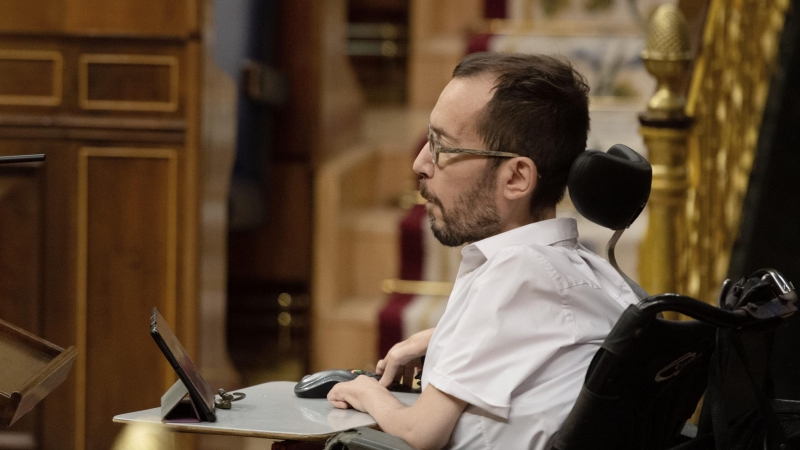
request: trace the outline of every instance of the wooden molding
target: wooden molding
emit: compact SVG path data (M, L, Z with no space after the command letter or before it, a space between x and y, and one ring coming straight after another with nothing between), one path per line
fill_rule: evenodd
M177 57L166 55L140 55L118 54L82 54L79 58L79 92L78 99L80 108L90 110L144 111L157 112L174 112L178 110L179 102L179 61ZM95 100L89 99L89 64L122 65L165 66L170 68L170 89L168 101L139 101L117 100Z
M69 114L43 115L37 114L0 113L0 126L13 127L52 128L71 128L146 131L165 131L186 133L187 128L187 121L182 118L119 117L106 117L84 116Z
M0 105L27 106L59 106L62 100L63 70L63 56L59 51L49 50L0 50L0 60L13 61L48 61L53 63L52 88L52 95L47 96L33 95L16 95L10 94L0 95Z
M77 244L76 344L78 351L76 366L75 438L75 450L85 450L86 438L86 401L87 387L86 382L87 372L87 317L88 301L87 294L88 272L88 234L89 158L133 158L166 159L169 165L168 176L169 190L167 200L168 221L167 226L167 264L166 291L167 307L163 313L164 318L174 328L176 323L177 303L177 266L178 176L177 151L173 149L97 147L82 147L78 153ZM165 364L164 383L165 392L171 385L175 374L169 364Z

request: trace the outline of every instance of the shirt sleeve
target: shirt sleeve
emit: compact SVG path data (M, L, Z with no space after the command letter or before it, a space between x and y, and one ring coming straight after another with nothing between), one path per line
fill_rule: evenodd
M558 274L541 254L529 248L502 251L485 264L491 264L473 283L466 297L466 307L429 377L429 382L439 390L504 419L508 419L512 397L515 390L531 381L531 377L561 348L575 343L577 334L569 306L562 298L557 284Z

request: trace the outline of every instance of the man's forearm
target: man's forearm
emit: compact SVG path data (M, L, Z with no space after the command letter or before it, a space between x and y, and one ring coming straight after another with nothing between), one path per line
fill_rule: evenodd
M424 449L440 449L446 445L459 418L466 406L465 402L442 392L431 385L427 386L413 406L405 406L375 380L365 376L360 376L354 381L336 384L328 395L328 400L338 408L351 407L370 414L384 431L403 439L415 448Z
M397 436L409 443L412 447L420 449L439 449L445 446L448 442L458 419L466 406L464 402L441 392L432 386L428 386L424 393L413 407L404 405L389 392L385 390L380 391L380 395L371 395L365 399L365 407L367 411L378 424L382 430L392 435Z
M403 439L415 448L429 448L425 445L421 445L416 441L421 437L421 433L416 428L415 418L410 414L413 409L403 404L387 391L382 390L374 392L365 399L364 406L366 410L373 418L384 432L397 436Z

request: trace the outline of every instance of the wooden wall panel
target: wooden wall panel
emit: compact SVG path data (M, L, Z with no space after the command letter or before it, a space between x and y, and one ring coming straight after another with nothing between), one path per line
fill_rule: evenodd
M10 322L30 332L41 335L42 327L41 323L43 267L42 249L44 204L43 187L43 165L38 164L14 167L8 166L0 166L0 250L0 319ZM7 430L0 431L0 448L4 433L24 433L32 441L39 441L40 437L39 421L40 410L31 412Z
M78 347L81 352L77 361L78 397L76 408L76 448L83 448L84 438L88 448L109 449L121 427L110 422L112 415L153 407L176 377L147 332L150 308L156 306L175 329L176 302L177 158L174 150L99 148L84 148L79 152L78 233ZM147 383L135 383L137 392L133 393L127 380L152 380ZM90 412L85 405L93 405ZM80 399L83 392L85 403Z
M0 50L0 105L56 106L61 103L63 76L63 58L60 52L45 50Z
M178 109L179 91L179 65L177 57L164 55L86 54L79 58L79 106L84 109L132 111L160 111L173 112Z
M22 60L14 57L10 58L0 54L0 101L7 104L15 97L45 97L49 102L53 96L53 84L54 62L46 60Z
M18 267L27 266L26 272L33 270L33 263L38 260L39 272L37 285L26 275L27 281L15 283L13 289L26 289L14 299L4 298L0 300L3 310L0 314L3 318L18 314L31 304L32 298L39 297L39 316L28 326L19 319L10 319L62 347L75 344L74 313L74 260L75 230L74 226L75 168L75 155L66 143L45 139L0 139L0 155L43 153L47 154L47 162L24 169L20 166L0 166L0 181L17 177L17 185L0 204L0 222L3 228L0 232L0 260L6 260ZM64 383L22 419L30 422L17 430L38 430L40 448L69 449L74 441L74 394L75 379L73 370ZM33 242L34 229L41 233L39 243ZM27 178L33 176L45 178L36 183ZM37 202L39 211L33 214L30 208ZM28 316L33 311L27 310L23 315ZM7 226L18 229L13 232Z
M72 32L92 31L99 32L128 33L137 33L161 35L184 35L195 31L196 23L196 1L190 0L72 0L67 2L65 14L65 31Z
M67 39L49 38L26 39L0 34L0 113L25 114L53 114L72 109L76 111L77 87L77 45L70 45Z
M43 202L40 176L42 172L41 165L31 167L20 167L0 166L0 249L0 319L8 321L36 334L41 333L41 324L39 319L41 295L42 267L41 250Z
M59 346L65 347L76 344L76 309L75 304L76 288L76 248L77 236L75 219L77 192L77 143L47 139L5 140L17 154L28 153L46 153L47 159L44 164L46 172L45 213L45 274L43 315L44 321L44 337ZM41 449L74 449L75 424L76 372L74 367L62 385L48 396L41 404L43 431Z
M0 0L0 155L46 153L47 160L42 166L41 204L35 218L23 210L8 213L0 195L0 265L22 258L27 271L39 264L37 284L14 273L15 286L0 284L0 291L20 289L23 297L41 296L37 319L41 335L59 346L77 345L79 357L67 380L25 418L41 431L39 449L109 449L119 429L111 421L114 414L153 407L176 377L147 333L150 308L158 305L191 355L196 347L197 177L200 36L198 26L198 0ZM17 295L6 309L28 318L35 304ZM12 235L14 248L7 248L2 234L24 222L41 224ZM22 249L39 244L40 259L20 257ZM19 198L12 205L32 205L33 197ZM27 234L42 229L38 244ZM0 190L4 173L0 167Z
M198 0L4 0L0 0L0 32L26 32L92 34L175 36L184 36L198 32Z
M53 32L61 29L64 21L65 0L0 0L0 31L7 32Z
M90 44L77 41L69 47L79 47L74 59L70 58L64 62L68 72L73 68L76 75L74 112L81 114L92 114L96 116L107 116L130 117L134 116L159 117L183 117L188 119L188 98L197 94L191 87L191 76L198 69L192 65L193 54L186 46L165 42L156 43L144 41L119 42L95 40ZM68 96L65 91L65 101Z
M189 76L197 71L195 54L183 45L172 42L139 41L129 40L121 42L110 39L73 37L66 38L22 39L0 36L0 111L27 114L58 114L127 117L185 117L188 113L187 107L197 90Z

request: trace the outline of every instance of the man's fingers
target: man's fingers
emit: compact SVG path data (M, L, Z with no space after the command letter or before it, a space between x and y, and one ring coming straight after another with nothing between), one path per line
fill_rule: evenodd
M341 409L347 409L348 406L346 402L342 400L336 385L327 393L327 400L335 407Z
M385 387L387 387L402 373L398 373L401 367L402 361L397 357L397 353L393 348L387 355L386 359L380 360L384 362L382 369L383 376L379 382Z
M389 374L389 372L384 372L379 382L382 386L388 388L389 385L394 381L394 377Z
M345 393L343 389L342 382L338 384L333 386L333 388L328 392L327 399L335 408L342 409L347 409L351 407L345 400Z
M376 365L376 374L380 375L384 372L386 365L387 364L385 359L380 359Z
M407 346L404 341L392 347L384 359L380 360L376 366L376 373L383 375L380 382L384 387L388 387L393 381L399 381L404 374L402 367L410 360L407 354Z
M385 367L381 378L379 381L382 386L387 387L394 381L396 376L398 372L398 366L395 364L387 363Z
M342 409L346 409L350 408L350 406L347 402L336 400L329 400L329 401L335 408Z

